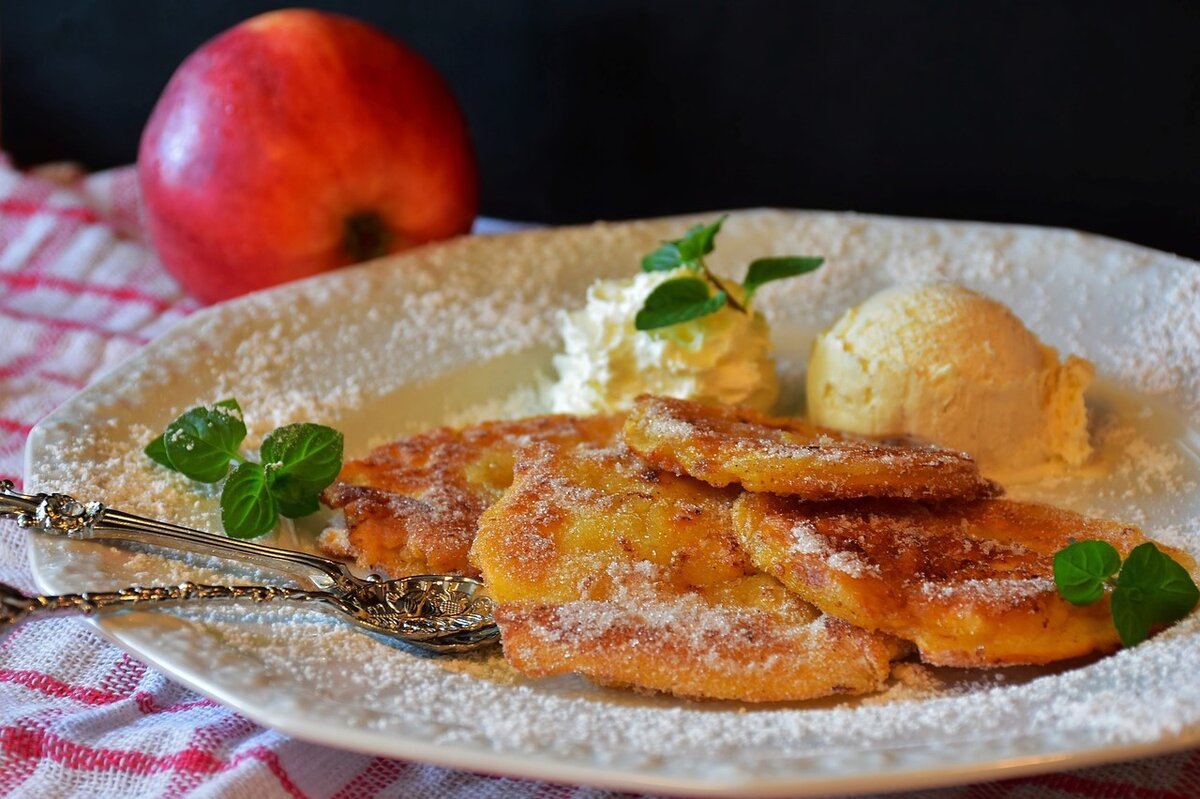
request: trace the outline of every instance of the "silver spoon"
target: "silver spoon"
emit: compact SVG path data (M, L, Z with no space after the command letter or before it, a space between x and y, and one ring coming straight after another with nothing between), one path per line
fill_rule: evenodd
M288 593L268 597L293 601L312 601L339 612L361 627L436 652L459 652L494 644L499 638L491 602L482 592L482 582L458 575L424 575L386 581L374 574L365 579L352 574L345 564L315 555L212 534L107 508L96 501L84 503L66 494L27 495L16 491L11 481L0 481L0 517L14 517L19 526L38 532L77 540L120 541L235 560L279 571L293 578L309 582L317 590L277 589ZM175 604L206 599L249 598L228 596L203 597L194 595L151 600L139 604ZM56 602L52 596L47 606L82 607L81 602ZM138 604L131 599L116 599L115 606ZM177 589L124 589L128 591L172 591ZM32 598L28 613L34 613L38 598ZM248 588L211 586L216 589Z
M284 602L314 602L347 615L355 622L375 632L390 636L433 652L444 653L468 651L493 642L499 634L486 615L478 613L461 613L445 616L431 616L424 607L426 603L445 601L438 594L448 592L441 575L410 577L395 581L397 588L407 588L406 603L409 607L398 610L386 621L332 593L287 587L258 585L209 585L185 582L177 586L129 587L114 591L90 592L60 595L26 595L12 587L0 582L0 636L24 621L68 615L90 616L125 611L219 601Z

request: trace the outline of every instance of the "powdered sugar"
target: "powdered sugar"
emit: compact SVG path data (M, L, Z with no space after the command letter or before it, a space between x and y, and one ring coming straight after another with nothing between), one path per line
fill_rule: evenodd
M867 563L855 553L847 551L841 551L833 554L827 558L828 565L835 570L856 578L860 578L869 574L877 573L877 568L872 564Z
M924 594L931 598L944 598L958 597L966 600L981 599L994 603L1012 605L1025 598L1036 597L1054 591L1054 583L1052 579L1039 577L1019 579L962 580L951 584L923 583L921 587Z
M1200 622L1194 617L1133 650L1063 671L1046 670L998 681L996 674L898 673L894 689L866 700L762 707L687 702L604 690L570 679L531 681L512 674L497 652L444 661L408 652L309 611L223 608L185 613L114 617L103 628L122 643L242 711L301 737L393 756L426 758L471 768L680 792L752 786L755 793L830 793L855 778L864 790L915 786L929 767L963 768L1110 746L1160 742L1200 732L1200 688L1183 670L1200 657ZM658 240L679 235L691 219L458 241L367 268L339 273L201 312L41 424L31 439L30 487L63 489L137 512L200 526L214 526L215 498L147 462L140 448L183 409L233 396L241 402L254 446L272 428L294 420L329 423L346 432L348 454L363 454L368 444L438 422L537 411L536 376L550 365L556 309L576 306L593 278L626 275ZM822 270L763 292L761 306L773 323L787 409L799 406L806 354L816 330L881 287L913 277L947 276L1008 303L1043 340L1093 360L1102 379L1097 434L1103 468L1013 490L1138 523L1169 543L1200 553L1196 431L1200 418L1200 270L1181 259L1079 234L1023 228L904 222L846 215L763 212L731 216L711 264L717 272L733 275L752 257L803 252L826 256ZM192 566L75 542L38 540L34 568L45 589L63 590L189 578L218 583L229 571L209 561ZM309 547L322 521L301 520L295 538ZM267 576L238 570L239 582Z
M826 541L822 538L817 536L816 532L811 523L801 522L793 527L790 531L791 544L789 548L792 553L804 555L824 555L829 551Z

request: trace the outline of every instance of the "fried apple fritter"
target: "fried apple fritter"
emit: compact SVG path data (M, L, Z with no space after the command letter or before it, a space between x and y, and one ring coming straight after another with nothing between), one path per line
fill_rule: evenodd
M618 435L623 416L582 417L551 415L511 421L492 421L459 429L439 428L380 446L362 459L346 461L337 480L321 496L327 506L344 510L346 530L330 529L320 537L321 550L334 556L354 558L359 565L394 577L424 573L455 573L479 576L467 558L480 515L512 482L514 452L520 447L535 441L553 441L568 445L587 442L604 446Z
M791 497L745 493L736 502L733 513L739 539L755 564L827 613L866 629L885 632L914 642L924 662L943 666L984 667L1024 664L1037 665L1117 648L1120 642L1111 619L1108 598L1084 608L1071 605L1058 594L1053 577L1053 554L1076 540L1097 539L1109 542L1124 556L1146 539L1137 528L1042 505L1000 500L928 504L883 500L824 503L803 502ZM1190 558L1171 550L1172 556L1191 566Z
M534 677L576 672L602 684L667 692L682 696L761 701L801 700L836 693L859 693L879 689L889 675L889 662L906 648L897 640L859 630L822 614L787 591L776 579L757 572L735 539L730 512L738 489L717 488L649 466L623 447L600 449L584 446L568 448L542 443L520 451L512 487L482 517L471 555L495 599L505 656L515 668Z
M973 460L966 454L933 447L902 446L858 440L799 420L767 416L749 408L708 405L688 400L644 395L637 400L623 431L627 445L652 464L679 474L686 474L716 486L739 484L749 491L789 494L811 500L849 499L863 497L885 497L924 500L969 499L1000 495L1001 487L981 476Z

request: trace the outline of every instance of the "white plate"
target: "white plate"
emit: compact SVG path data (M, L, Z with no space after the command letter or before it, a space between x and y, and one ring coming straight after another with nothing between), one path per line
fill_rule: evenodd
M943 681L933 686L913 673L884 695L856 700L768 706L689 702L599 689L577 679L530 681L513 676L495 655L448 660L417 656L310 611L223 608L202 611L128 614L99 622L106 636L189 686L289 735L337 747L496 773L645 791L715 795L810 795L910 788L1002 777L1163 752L1200 742L1200 685L1189 673L1200 657L1200 624L1193 618L1134 650L1069 668L925 675ZM639 256L692 221L678 219L466 239L252 296L196 314L39 424L29 439L27 483L186 524L214 527L214 501L148 464L141 445L186 407L236 395L256 437L283 422L307 419L343 428L349 455L362 454L370 444L441 421L513 413L536 401L535 384L556 344L554 310L579 305L592 278L633 274ZM1200 424L1200 270L1190 261L1120 243L1065 231L765 210L734 214L721 235L713 266L730 275L756 255L790 253L825 255L822 271L764 289L761 301L773 324L788 406L796 408L811 336L848 306L892 282L934 276L954 278L1009 303L1048 343L1092 358L1101 376L1093 400L1102 467L1015 492L1128 519L1200 555L1197 443ZM84 543L37 539L32 549L35 575L47 592L107 588L130 583L229 579L229 565L177 562ZM310 546L317 519L278 537L283 545Z

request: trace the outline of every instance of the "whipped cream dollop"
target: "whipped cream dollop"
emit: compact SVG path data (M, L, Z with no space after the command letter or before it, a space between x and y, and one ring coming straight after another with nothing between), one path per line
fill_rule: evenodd
M764 411L772 407L778 395L778 383L772 358L768 325L762 315L752 310L747 314L728 306L698 319L644 332L635 329L635 318L650 293L664 281L695 274L684 267L674 271L641 273L629 279L596 281L588 290L585 308L558 314L564 349L552 359L560 378L548 391L553 412L584 414L628 409L637 395L648 393L713 402L748 405ZM739 287L727 286L738 297Z

